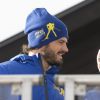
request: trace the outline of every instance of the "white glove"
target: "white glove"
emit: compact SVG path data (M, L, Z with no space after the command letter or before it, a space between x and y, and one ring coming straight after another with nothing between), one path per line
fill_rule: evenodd
M97 55L97 66L100 72L100 48Z

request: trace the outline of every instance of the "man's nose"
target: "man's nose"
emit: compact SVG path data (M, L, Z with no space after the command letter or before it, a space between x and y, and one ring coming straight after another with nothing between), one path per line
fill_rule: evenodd
M66 44L63 46L63 50L66 54L69 50Z

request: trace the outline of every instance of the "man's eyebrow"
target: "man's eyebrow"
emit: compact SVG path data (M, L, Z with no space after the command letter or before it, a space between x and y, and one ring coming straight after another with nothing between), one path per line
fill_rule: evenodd
M60 40L60 41L68 43L68 41L64 39Z
M66 39L62 39L66 42L68 42L68 40Z

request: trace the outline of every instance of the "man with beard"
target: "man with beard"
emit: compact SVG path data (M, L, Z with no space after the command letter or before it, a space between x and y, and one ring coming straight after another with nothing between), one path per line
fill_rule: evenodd
M54 16L48 13L46 9L44 8L37 8L31 12L27 18L26 22L25 33L27 35L28 41L28 55L24 54L21 54L16 56L8 61L4 62L0 64L0 74L42 74L44 78L44 85L34 86L33 85L33 90L32 94L33 96L33 100L64 100L64 92L63 88L61 88L55 85L54 80L53 78L56 73L58 73L59 69L59 66L61 66L63 62L63 55L68 52L68 49L66 44L68 43L68 33L67 28L63 22Z

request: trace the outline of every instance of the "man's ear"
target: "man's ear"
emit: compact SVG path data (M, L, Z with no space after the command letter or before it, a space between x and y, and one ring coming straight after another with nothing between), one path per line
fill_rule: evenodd
M38 49L40 50L38 52L42 55L46 54L45 53L46 46L44 46Z

